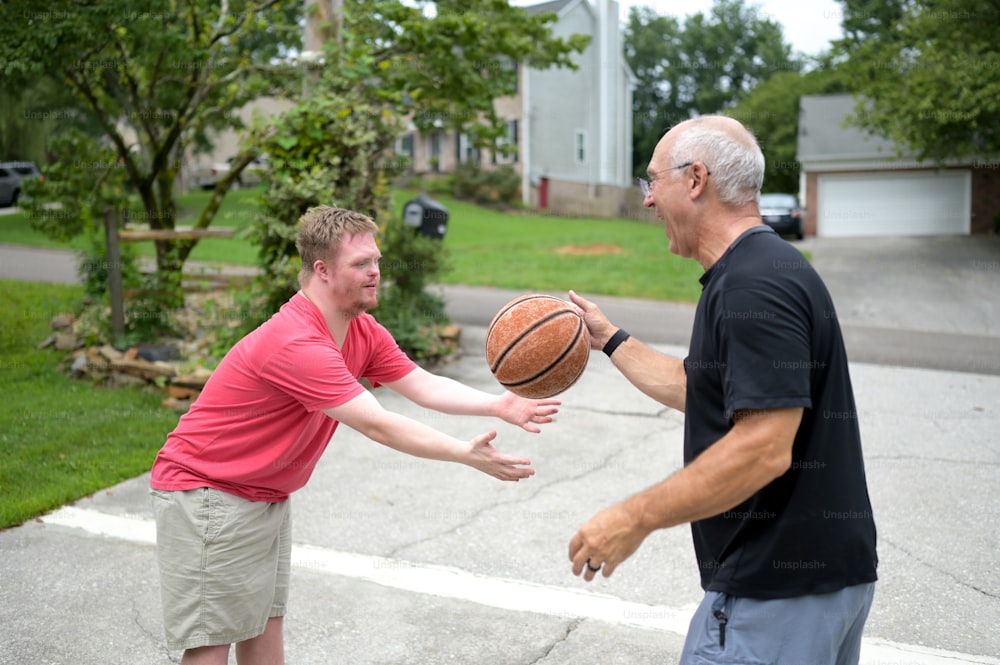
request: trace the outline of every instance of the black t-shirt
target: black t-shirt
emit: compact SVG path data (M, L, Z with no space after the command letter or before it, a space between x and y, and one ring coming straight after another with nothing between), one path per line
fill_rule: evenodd
M794 440L792 467L745 502L721 514L691 524L703 589L759 599L783 598L830 592L876 579L876 536L864 469L857 413L841 331L831 298L823 282L803 255L769 228L761 225L743 233L701 278L703 292L696 310L689 356L684 360L687 378L684 457L686 465L731 430L738 411L803 406L803 419Z

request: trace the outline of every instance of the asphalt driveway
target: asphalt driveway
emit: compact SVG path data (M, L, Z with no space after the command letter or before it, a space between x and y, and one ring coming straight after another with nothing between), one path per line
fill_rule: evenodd
M684 418L637 394L602 354L595 352L581 381L564 394L559 420L537 437L499 423L501 448L531 456L538 475L523 483L500 484L462 467L408 458L342 428L307 487L294 496L293 600L285 632L289 661L301 664L436 665L443 663L632 665L676 663L691 610L701 596L686 528L655 533L613 577L587 585L569 574L566 550L570 536L594 512L667 475L679 466ZM880 580L862 651L862 665L1000 665L1000 574L997 569L998 418L1000 384L997 347L1000 244L993 238L860 240L809 240L802 242L833 293L851 355L870 489L879 532ZM87 497L0 535L0 665L30 663L105 665L178 662L163 644L147 474ZM485 364L483 315L492 315L511 293L494 289L447 288L449 308L462 327L463 354L441 372L486 391L498 389ZM684 354L693 305L594 297L615 321L672 355ZM0 246L0 278L75 277L73 253ZM483 420L432 414L387 392L378 397L389 409L425 420L455 435L479 433ZM964 353L970 367L928 370L866 360L858 356L897 349L927 365Z

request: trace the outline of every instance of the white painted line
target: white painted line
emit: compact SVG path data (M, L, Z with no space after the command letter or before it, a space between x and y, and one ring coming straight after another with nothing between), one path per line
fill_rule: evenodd
M66 506L52 513L42 516L42 522L52 524L81 529L90 533L112 537L137 543L155 545L156 541L155 523L143 517L128 517L109 514L97 511L83 509L72 506Z
M861 652L860 665L955 665L967 663L978 665L995 665L1000 664L1000 659L987 656L965 654L920 646L899 643L873 638L863 638Z
M408 562L400 560L341 552L305 545L295 545L293 549L293 565L321 570L333 574L370 581L385 586L423 594L463 600L507 610L532 612L568 618L586 618L612 623L664 630L685 635L694 609L682 610L627 601L608 595L475 574L457 568Z
M685 635L694 607L676 608L638 603L603 594L475 574L455 568L338 551L307 545L293 545L292 566L375 583L383 586L439 597L458 599L507 610L536 613L565 618L591 619L613 624L640 627ZM948 651L872 638L863 638L860 665L1000 665L1000 659ZM148 545L155 545L155 523L140 517L119 516L67 506L41 518L44 523L81 529L91 533Z

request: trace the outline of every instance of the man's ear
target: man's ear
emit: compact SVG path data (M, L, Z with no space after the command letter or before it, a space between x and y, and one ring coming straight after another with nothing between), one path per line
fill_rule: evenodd
M697 198L704 194L710 174L707 167L701 162L695 162L690 168L691 178L689 188L689 192L693 198Z

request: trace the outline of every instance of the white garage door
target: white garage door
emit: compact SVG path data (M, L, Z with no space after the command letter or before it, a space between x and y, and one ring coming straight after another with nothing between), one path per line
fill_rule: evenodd
M969 234L970 230L971 208L971 176L969 170L899 174L881 174L819 175L817 200L818 206L817 235L829 237L838 236Z

